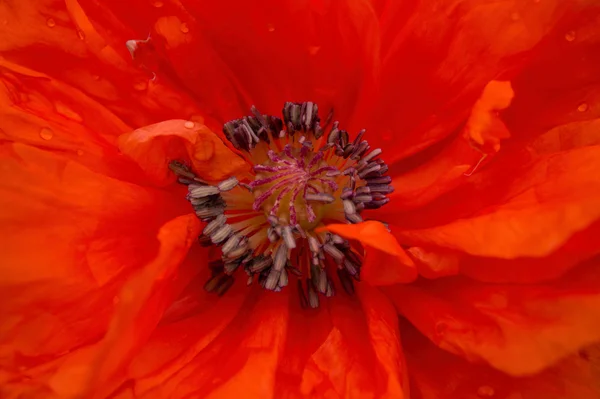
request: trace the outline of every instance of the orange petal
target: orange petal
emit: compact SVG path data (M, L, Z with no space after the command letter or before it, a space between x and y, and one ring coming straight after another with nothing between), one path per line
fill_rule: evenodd
M555 366L534 376L514 378L484 365L471 363L436 347L408 323L401 323L402 339L411 378L411 390L415 398L426 399L480 399L485 398L514 399L563 399L567 398L594 399L600 395L600 387L597 383L600 377L600 347L596 345L588 348L563 360Z
M79 363L91 362L91 355L84 347L101 338L106 331L112 312L114 301L125 281L156 256L157 244L156 232L164 222L188 208L184 201L159 190L151 189L98 174L76 162L68 154L45 151L23 144L5 142L0 148L3 168L0 186L1 251L4 259L0 267L1 300L0 311L3 315L0 350L2 368L17 373L18 380L29 381L29 389L39 389L50 376L42 378L65 361L67 354L80 357Z
M213 306L201 309L199 314L172 324L161 325L152 336L148 344L137 357L130 369L128 378L136 378L136 398L166 397L175 399L196 396L209 398L236 397L242 394L248 398L272 398L275 373L287 329L287 304L285 291L277 295L277 302L272 299L273 293L259 292L258 287L252 292L243 284L236 284L223 298L213 300Z
M600 145L600 119L593 119L586 121L572 122L558 126L546 132L538 137L530 144L530 148L539 154L548 154L562 151L585 146Z
M101 102L123 121L134 127L147 125L162 120L176 118L206 117L206 107L201 108L181 87L169 77L152 80L152 74L136 68L125 46L126 41L135 37L137 31L146 38L153 22L143 25L144 18L155 20L150 4L135 4L140 9L133 9L134 4L128 4L130 14L139 22L128 26L119 22L103 2L100 7L90 5L88 0L69 0L58 4L50 0L31 1L27 0L15 5L0 5L0 13L3 21L0 25L0 37L6 38L0 46L4 60L35 71L51 78L44 83L49 86L66 83L78 91L67 105L84 117L88 114L77 112L80 107L73 99L82 95Z
M407 251L415 260L416 266L419 274L427 278L436 278L458 274L459 270L459 266L461 259L458 255L448 252L434 251L430 251L424 248L418 247L410 247Z
M163 320L150 338L149 342L135 358L123 380L133 379L136 397L143 398L167 397L177 399L193 395L218 398L240 396L255 398L301 397L305 395L317 397L343 397L350 398L355 396L401 398L407 389L406 374L397 325L397 315L391 303L378 291L369 287L360 288L356 297L338 295L314 310L301 309L293 286L277 294L262 291L259 287L250 290L243 284L236 284L221 299L197 292L197 296L204 298L194 314L177 320ZM125 383L118 392L131 390ZM301 327L297 332L292 326Z
M417 272L414 263L383 224L378 222L368 221L358 224L333 224L317 229L317 231L330 231L346 238L360 241L366 248L366 253L361 272L361 278L373 285L385 285L409 282L417 278Z
M475 146L479 148L485 153L498 152L500 148L500 140L509 138L510 134L505 126L498 116L497 112L507 108L510 104L515 94L509 81L497 81L493 80L486 85L481 96L474 105L465 128L464 134Z
M340 294L332 298L327 304L333 326L323 342L314 352L304 368L300 385L300 394L311 397L353 398L357 397L400 398L408 397L408 388L404 363L397 327L397 316L387 299L373 287L359 287L358 298ZM291 385L295 380L290 380L286 392L292 397L297 396L297 384Z
M50 382L52 389L60 395L68 396L77 394L93 397L104 397L103 393L109 393L114 383L118 380L119 374L147 339L160 319L163 312L177 294L174 289L178 284L174 282L178 277L178 268L185 257L190 246L195 240L200 230L200 223L195 215L191 214L174 219L163 225L158 233L159 249L156 257L128 280L115 298L116 307L106 334L97 346L94 359L83 364L68 362L62 365Z
M123 153L134 159L153 181L158 185L164 186L174 182L177 178L170 170L168 166L169 162L176 160L188 162L199 177L211 181L223 180L231 176L245 176L248 172L248 166L244 160L229 149L225 145L218 137L205 126L191 121L171 120L144 127L123 135L119 139L119 147Z
M441 247L463 251L469 254L511 259L518 257L539 257L548 255L560 247L574 234L588 227L600 217L600 209L596 206L600 198L600 185L597 177L600 173L600 147L595 146L573 150L541 158L528 170L526 175L517 177L512 183L509 191L504 193L505 203L479 211L478 215L458 220L442 226L419 230L398 231L397 236L401 241L417 245L436 245Z
M475 362L484 362L506 373L517 376L534 374L556 363L564 357L600 340L600 268L597 260L574 270L560 280L549 285L488 285L457 277L426 281L413 285L399 285L386 290L400 312L424 334L438 346Z

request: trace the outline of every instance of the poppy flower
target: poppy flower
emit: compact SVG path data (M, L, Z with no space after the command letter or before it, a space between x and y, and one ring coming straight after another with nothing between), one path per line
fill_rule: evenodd
M600 80L600 6L587 0L469 1L315 1L211 2L202 0L26 0L0 2L0 132L1 136L0 393L2 398L524 398L599 398L600 371L600 206Z

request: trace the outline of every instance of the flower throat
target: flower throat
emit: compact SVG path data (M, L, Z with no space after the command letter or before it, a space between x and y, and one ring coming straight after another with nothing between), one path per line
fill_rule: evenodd
M362 262L362 250L338 235L321 230L328 223L358 223L362 221L361 212L366 209L377 209L389 201L386 195L392 192L391 178L385 174L389 168L380 157L381 149L371 149L364 137L365 131L361 130L351 142L347 131L340 129L338 121L331 124L331 114L322 128L317 105L311 102L297 103L287 102L283 109L283 118L262 114L253 106L251 110L253 115L225 123L223 130L226 137L252 167L252 173L247 176L233 176L217 184L210 184L201 180L183 163L174 161L169 166L179 177L179 182L188 185L188 198L199 218L206 223L200 238L200 244L221 246L222 258L210 263L212 276L205 285L205 290L222 295L234 284L234 272L241 268L247 273L249 285L256 281L267 290L279 291L288 285L291 277L297 279L296 285L302 307L319 307L319 295L332 296L336 290L331 275L337 274L341 287L350 294L354 292L353 280L359 281Z

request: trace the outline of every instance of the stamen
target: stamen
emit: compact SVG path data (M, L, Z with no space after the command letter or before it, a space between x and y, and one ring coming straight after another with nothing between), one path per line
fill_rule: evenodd
M332 278L334 268L344 292L354 294L354 280L359 280L362 260L359 250L339 235L327 233L316 233L315 229L327 223L361 223L361 210L379 208L389 201L388 194L392 193L391 178L385 174L389 168L380 157L382 150L378 148L372 150L364 137L367 131L361 130L352 141L350 134L341 128L330 112L324 127L330 127L327 133L321 125L317 105L311 102L298 103L286 102L283 108L283 118L263 114L255 107L251 107L251 115L224 123L223 132L232 145L243 153L244 159L252 164L253 178L232 176L218 183L209 183L199 179L187 165L178 161L171 162L169 167L177 176L180 183L188 185L187 197L198 217L206 223L199 240L201 245L217 245L221 247L221 260L209 263L213 274L205 285L205 290L221 295L231 287L240 268L248 275L247 285L256 280L266 289L277 292L289 285L289 278L297 278L296 288L302 308L317 308L320 302L319 295L327 297L335 294Z

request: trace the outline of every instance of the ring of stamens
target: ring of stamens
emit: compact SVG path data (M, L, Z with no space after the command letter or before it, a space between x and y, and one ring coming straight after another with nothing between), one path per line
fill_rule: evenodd
M331 274L334 269L343 288L347 293L354 293L353 280L359 280L362 257L360 248L353 248L348 241L337 235L325 232L316 232L317 227L330 223L360 223L362 210L379 208L388 202L387 194L393 191L385 162L379 158L382 149L372 149L364 138L365 130L360 131L352 142L336 121L330 127L331 113L323 128L320 124L317 105L311 102L287 103L283 107L283 119L261 114L252 106L252 116L227 122L223 129L226 137L252 167L255 179L241 182L234 176L213 185L202 181L183 163L175 161L169 165L179 177L180 182L188 185L188 198L200 219L206 223L199 241L204 245L217 245L221 247L222 258L209 264L214 273L204 286L206 290L220 295L227 291L234 282L233 273L241 267L248 276L248 285L257 280L265 289L278 291L289 284L290 274L297 277L297 286L301 306L319 307L319 295L334 296L334 287Z

